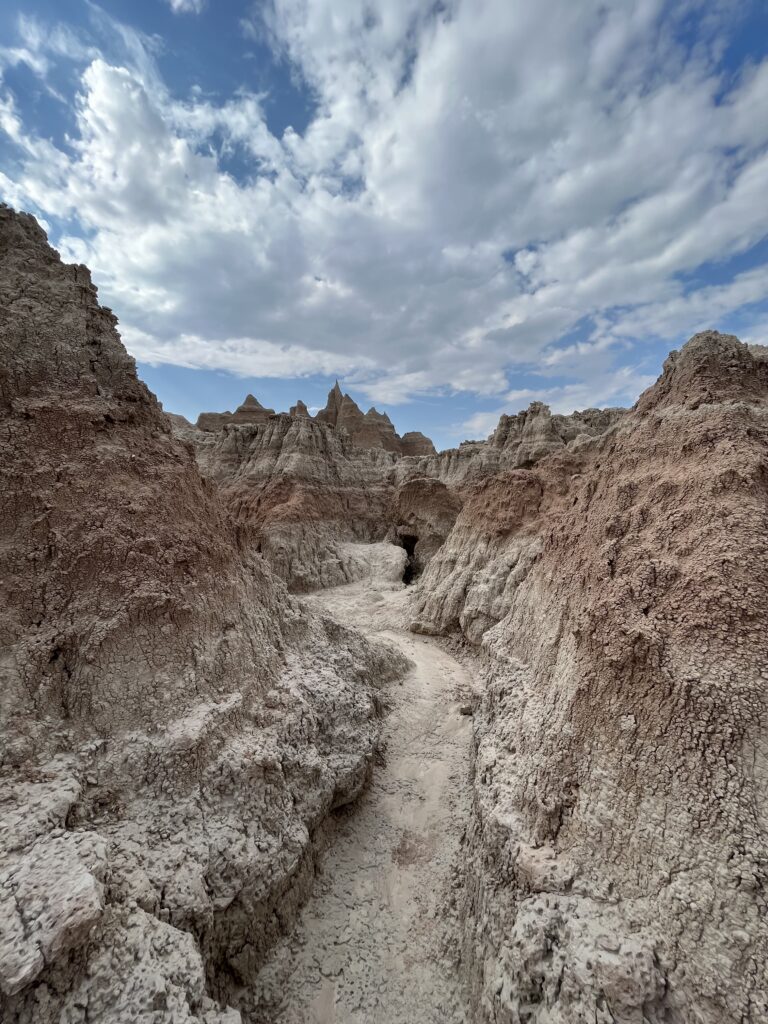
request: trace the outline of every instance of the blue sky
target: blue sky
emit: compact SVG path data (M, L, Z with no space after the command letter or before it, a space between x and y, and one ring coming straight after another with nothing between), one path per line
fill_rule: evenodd
M89 264L103 301L118 313L124 341L167 409L185 414L235 407L248 390L279 410L300 398L319 406L336 378L363 405L387 410L400 430L422 429L444 447L489 433L501 412L515 412L536 398L563 412L592 405L629 405L659 372L666 353L697 330L713 326L759 343L768 337L768 5L730 0L551 0L541 4L514 0L261 0L255 3L224 0L30 0L0 9L0 197L38 215L65 259Z

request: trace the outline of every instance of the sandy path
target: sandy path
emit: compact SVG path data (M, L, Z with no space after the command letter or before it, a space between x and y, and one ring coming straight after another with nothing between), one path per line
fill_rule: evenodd
M468 771L471 720L459 713L460 697L471 689L468 671L434 641L408 633L403 626L407 592L400 586L367 583L335 588L307 600L342 621L399 647L414 664L406 678L388 691L391 709L384 723L384 763L377 766L370 789L355 807L341 814L313 894L294 933L278 946L258 979L269 1002L279 989L283 1002L274 1024L460 1024L465 1018L454 970L440 952L451 938L452 918L443 911L450 902L452 870L468 809Z

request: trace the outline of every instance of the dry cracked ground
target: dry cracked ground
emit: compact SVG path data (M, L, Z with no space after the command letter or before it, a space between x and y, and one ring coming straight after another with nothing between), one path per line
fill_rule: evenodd
M386 1024L390 1022L465 1022L464 999L455 970L459 943L454 889L460 841L469 809L470 728L466 712L472 689L470 672L434 640L406 633L403 604L407 595L402 585L369 579L312 596L311 605L397 647L409 660L410 669L391 692L379 755L371 785L357 805L336 819L315 888L294 935L280 943L259 975L256 1003L271 1008L261 1019L282 1024Z
M768 1006L768 349L710 330L668 356L661 375L631 409L589 409L560 417L540 403L501 419L491 437L439 453L421 434L398 435L385 415L361 409L336 386L315 417L300 400L283 414L249 397L232 413L204 413L195 425L166 413L141 381L86 267L63 264L34 218L0 205L0 1020L12 1024L765 1024Z

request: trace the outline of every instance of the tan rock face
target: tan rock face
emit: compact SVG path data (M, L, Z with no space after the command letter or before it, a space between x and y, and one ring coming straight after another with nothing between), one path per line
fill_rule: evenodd
M734 335L725 335L715 331L707 331L693 337L681 352L672 352L665 362L662 375L656 384L642 395L637 404L637 411L643 413L655 408L678 407L694 410L703 404L719 404L730 401L743 402L763 402L768 388L768 349L764 346L744 346Z
M188 452L176 442L157 403L141 382L115 331L115 317L98 305L88 271L62 265L34 222L2 211L0 302L3 325L0 388L4 421L0 523L3 529L0 628L4 649L5 713L18 727L25 751L56 747L49 724L64 720L77 734L112 728L113 702L98 691L107 669L120 699L120 726L156 724L188 701L183 665L199 677L203 693L217 693L221 678L235 666L258 665L267 685L278 663L269 653L279 637L280 613L274 590L256 565L245 573L232 529L211 489L203 483ZM193 637L207 635L228 617L227 604L260 586L264 595L245 612L257 642L238 636L228 652L201 649ZM135 629L144 632L143 650L136 651Z
M313 839L331 808L352 799L363 786L377 744L379 696L374 688L404 669L403 658L310 615L295 602L251 547L243 543L214 486L201 478L190 447L180 442L122 346L110 311L99 306L87 269L63 265L34 220L0 206L0 814L0 1016L4 1022L51 1024L62 1019L134 1020L141 1009L157 1021L233 1019L222 1008L295 913L312 879Z
M420 477L415 477L396 489L394 516L397 526L398 535L402 538L413 538L412 567L416 574L422 571L439 549L450 532L461 509L461 499L457 493L438 480Z
M215 483L241 530L244 543L265 557L276 572L297 592L342 583L354 577L353 567L347 564L344 543L383 541L391 527L393 486L388 479L395 457L383 451L368 452L353 444L347 434L306 416L283 415L272 417L265 425L230 428L216 434L193 433L200 470Z
M601 434L626 413L621 409L590 409L567 416L559 415L552 416L549 407L539 402L534 402L526 410L513 416L503 415L494 433L489 440L491 445L506 452L513 451L515 467L531 466L548 454L556 453L575 441L582 441Z
M622 410L589 410L569 416L552 416L548 408L538 403L514 417L504 417L488 442L474 442L439 454L418 434L405 435L395 451L372 440L367 450L347 429L336 426L344 409L347 421L380 425L395 437L389 418L372 410L364 416L350 412L350 404L337 385L330 394L327 407L314 419L302 414L278 415L253 428L205 432L174 424L177 435L195 444L201 471L216 483L238 522L252 530L249 540L293 590L302 591L354 580L359 560L348 561L343 544L358 542L376 543L386 539L409 547L409 570L418 575L440 549L467 495L471 497L477 484L520 464L533 465L548 454L577 448L625 415ZM405 447L411 448L410 458L401 457Z
M437 454L432 441L421 432L407 432L402 437L400 444L401 453L405 456L416 456L432 455Z
M337 380L333 389L329 393L326 407L317 413L317 420L346 431L354 445L365 448L380 448L399 455L408 456L435 454L435 449L430 439L419 433L408 433L401 438L396 432L394 426L386 413L380 413L373 407L364 414L350 396L342 393Z

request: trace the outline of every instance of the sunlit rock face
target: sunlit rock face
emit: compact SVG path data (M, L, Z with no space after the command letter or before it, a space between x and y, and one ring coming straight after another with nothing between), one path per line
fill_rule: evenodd
M232 413L201 413L196 422L197 429L212 431L219 430L229 424L251 424L264 423L275 414L275 410L265 408L253 395L248 394L242 404Z

